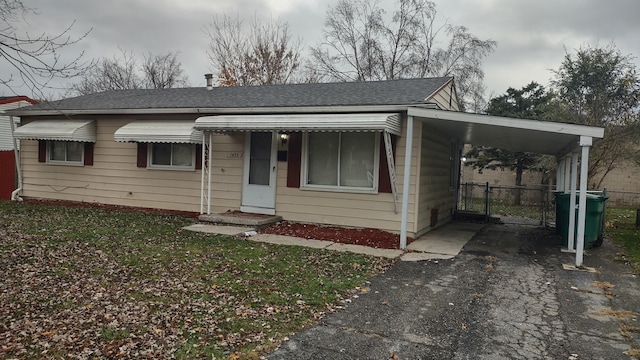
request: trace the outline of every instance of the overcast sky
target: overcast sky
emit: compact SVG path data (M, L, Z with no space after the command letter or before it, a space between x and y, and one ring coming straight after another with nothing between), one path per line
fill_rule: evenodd
M205 86L204 74L212 70L206 52L209 40L204 30L214 16L224 13L249 19L256 15L263 18L279 18L288 23L294 36L299 36L305 45L312 46L317 44L321 36L327 8L338 0L65 0L24 0L25 5L38 10L39 14L29 16L23 26L32 34L43 32L60 33L73 22L72 35L77 36L92 29L87 38L68 50L70 55L84 50L87 59L113 56L121 49L135 52L140 58L145 53L160 54L177 52L192 86ZM520 88L532 81L547 85L552 76L551 69L558 69L567 48L570 52L584 44L604 46L613 41L623 54L640 56L640 1L636 0L498 0L436 0L439 20L468 27L471 33L483 39L491 39L499 42L496 51L486 59L484 65L487 96L495 96L504 93L508 87ZM384 0L380 3L391 11L395 1ZM6 90L0 88L0 94L13 95ZM48 91L49 96L61 97Z

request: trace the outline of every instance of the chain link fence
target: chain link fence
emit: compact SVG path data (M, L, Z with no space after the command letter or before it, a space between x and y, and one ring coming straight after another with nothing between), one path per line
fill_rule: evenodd
M498 221L503 223L533 225L542 225L548 227L555 227L555 188L544 186L524 186L518 187L514 186L492 185L488 183L462 183L460 187L458 209L462 213L483 217L485 221ZM605 190L603 191L591 191L587 193L599 195L603 194L608 198L604 207L629 208L638 209L638 215L640 219L640 193L633 192Z
M640 193L636 192L616 191L606 190L606 194L608 198L607 202L608 206L619 207L640 208Z
M552 193L547 186L514 186L492 185L485 183L462 183L460 190L460 197L458 209L467 212L484 214L487 220L491 219L506 223L537 225L549 225L554 219L555 210Z

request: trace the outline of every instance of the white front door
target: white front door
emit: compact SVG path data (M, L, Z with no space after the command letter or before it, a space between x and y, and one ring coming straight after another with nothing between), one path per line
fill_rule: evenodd
M243 179L242 204L241 211L246 212L275 215L276 174L277 176L277 136L276 132L250 132L246 134Z

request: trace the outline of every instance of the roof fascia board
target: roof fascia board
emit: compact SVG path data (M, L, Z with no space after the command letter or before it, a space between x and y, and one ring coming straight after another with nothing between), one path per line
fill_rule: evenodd
M130 114L134 115L147 114L253 114L273 114L288 113L293 114L298 113L302 114L307 113L337 113L360 112L401 112L406 111L409 105L364 105L362 106L321 106L299 107L268 107L246 108L168 108L146 109L98 109L76 110L59 109L35 110L17 109L5 112L9 115L18 116L34 116L57 115L71 116L78 115L123 115Z
M574 124L536 120L511 118L451 111L435 110L413 107L408 107L408 115L426 118L472 123L484 125L496 126L545 132L550 132L573 135L586 136L596 138L604 138L604 128Z

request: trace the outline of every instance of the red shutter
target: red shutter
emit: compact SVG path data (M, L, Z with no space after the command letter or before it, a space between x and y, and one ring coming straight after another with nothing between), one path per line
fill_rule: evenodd
M384 135L385 134L381 133L380 142L380 155L379 168L378 191L380 193L391 193L392 191L391 183L389 173L384 140ZM392 135L391 138L394 159L395 161L396 145L396 136Z
M47 150L47 141L43 140L39 140L38 143L38 162L46 162Z
M89 142L85 142L84 145L84 165L88 166L92 166L93 165L94 147L94 143Z
M288 152L287 159L288 163L287 180L287 187L299 188L300 186L301 155L302 155L302 132L296 132L289 135L288 146Z
M195 149L195 169L199 170L202 169L202 144L196 144Z
M144 168L148 167L147 166L147 143L138 143L137 154L137 167Z

